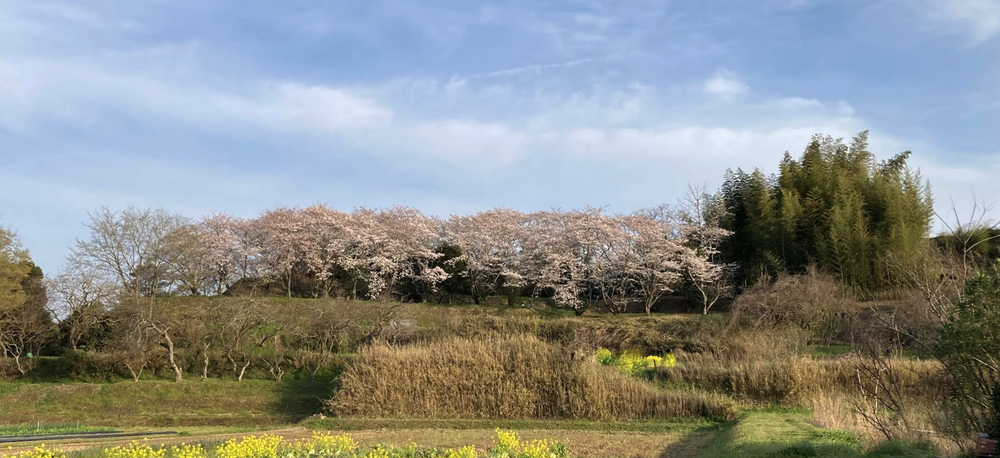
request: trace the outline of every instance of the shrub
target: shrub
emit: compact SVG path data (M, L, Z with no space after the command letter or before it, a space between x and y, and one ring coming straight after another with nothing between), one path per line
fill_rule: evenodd
M815 339L830 341L850 332L852 320L846 319L858 310L858 304L837 282L832 276L821 274L812 269L806 275L782 276L772 283L759 282L739 296L731 306L733 322L757 328L770 329L783 325L787 325L811 331Z
M341 388L328 405L336 415L394 416L444 418L582 418L601 420L620 420L683 417L733 418L736 413L735 403L724 396L687 392L667 392L645 382L610 371L590 362L572 360L555 347L533 337L520 336L508 338L494 337L477 340L454 338L403 347L393 347L379 344L363 349L341 377Z

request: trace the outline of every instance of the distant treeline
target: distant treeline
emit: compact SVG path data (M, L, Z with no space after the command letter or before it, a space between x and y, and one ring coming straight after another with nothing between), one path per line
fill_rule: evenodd
M777 175L767 176L760 172L728 171L722 188L714 194L694 185L678 203L616 216L597 208L526 213L503 208L439 219L411 208L359 209L347 213L320 204L305 208L274 208L251 220L219 213L194 221L161 209L99 209L86 224L90 232L72 247L65 270L45 279L11 230L0 231L0 343L5 357L19 358L52 343L56 321L62 326L60 345L75 349L82 336L71 323L92 323L99 317L116 316L115 323L129 322L135 328L108 330L111 335L138 343L146 332L172 355L176 343L159 297L202 296L340 298L388 302L447 302L458 296L476 303L491 295L506 296L511 306L521 297L540 297L581 314L594 303L617 315L631 304L642 304L648 314L665 294L684 295L705 314L721 298L732 295L757 282L815 267L832 275L863 297L905 288L922 259L935 251L928 242L932 210L929 184L907 166L908 151L881 162L868 149L866 132L847 143L816 135L798 160L786 153ZM967 228L937 239L937 247L980 257L991 257L996 250L988 231Z

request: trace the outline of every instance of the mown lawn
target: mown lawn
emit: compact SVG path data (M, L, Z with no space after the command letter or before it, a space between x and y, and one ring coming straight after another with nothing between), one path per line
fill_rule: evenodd
M929 458L935 455L923 445L898 442L885 443L869 451L863 451L860 442L854 433L820 428L808 423L809 413L802 411L787 410L767 412L753 412L720 431L710 442L701 458L718 458L738 456L746 458L784 457L857 458Z

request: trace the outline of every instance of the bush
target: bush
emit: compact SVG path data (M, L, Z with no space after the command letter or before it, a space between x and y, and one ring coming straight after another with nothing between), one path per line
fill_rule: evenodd
M650 384L608 370L588 361L573 361L558 348L531 336L489 337L479 340L454 338L404 347L376 345L363 349L341 377L341 388L328 405L336 415L395 416L437 418L580 418L600 420L618 420L696 417L732 418L737 414L735 404L726 397L692 392L666 392Z
M120 358L115 355L107 353L88 352L78 351L68 351L57 357L46 357L38 358L38 364L28 375L34 379L64 379L106 381L131 378L121 363Z
M739 324L761 329L771 329L784 325L810 330L814 339L829 342L850 333L852 322L849 318L858 310L858 304L838 283L834 277L816 272L813 268L805 275L781 276L773 283L759 282L739 296L731 306L733 323Z

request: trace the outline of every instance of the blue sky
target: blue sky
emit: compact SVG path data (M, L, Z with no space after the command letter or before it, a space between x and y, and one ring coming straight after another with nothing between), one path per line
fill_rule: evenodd
M306 206L320 201L345 211L357 206L409 205L439 216L505 206L527 211L597 205L621 213L676 200L690 182L716 189L726 168L759 168L772 173L785 150L798 155L814 132L846 137L871 129L872 150L883 158L912 149L912 161L932 183L940 212L954 204L965 213L975 199L989 203L1000 199L994 182L1000 167L1000 0L721 0L717 1L583 0L476 2L467 0L275 1L169 0L0 0L0 224L15 229L40 266L54 274L76 237L84 237L89 210L153 205L195 218L216 211L251 217L273 206Z

